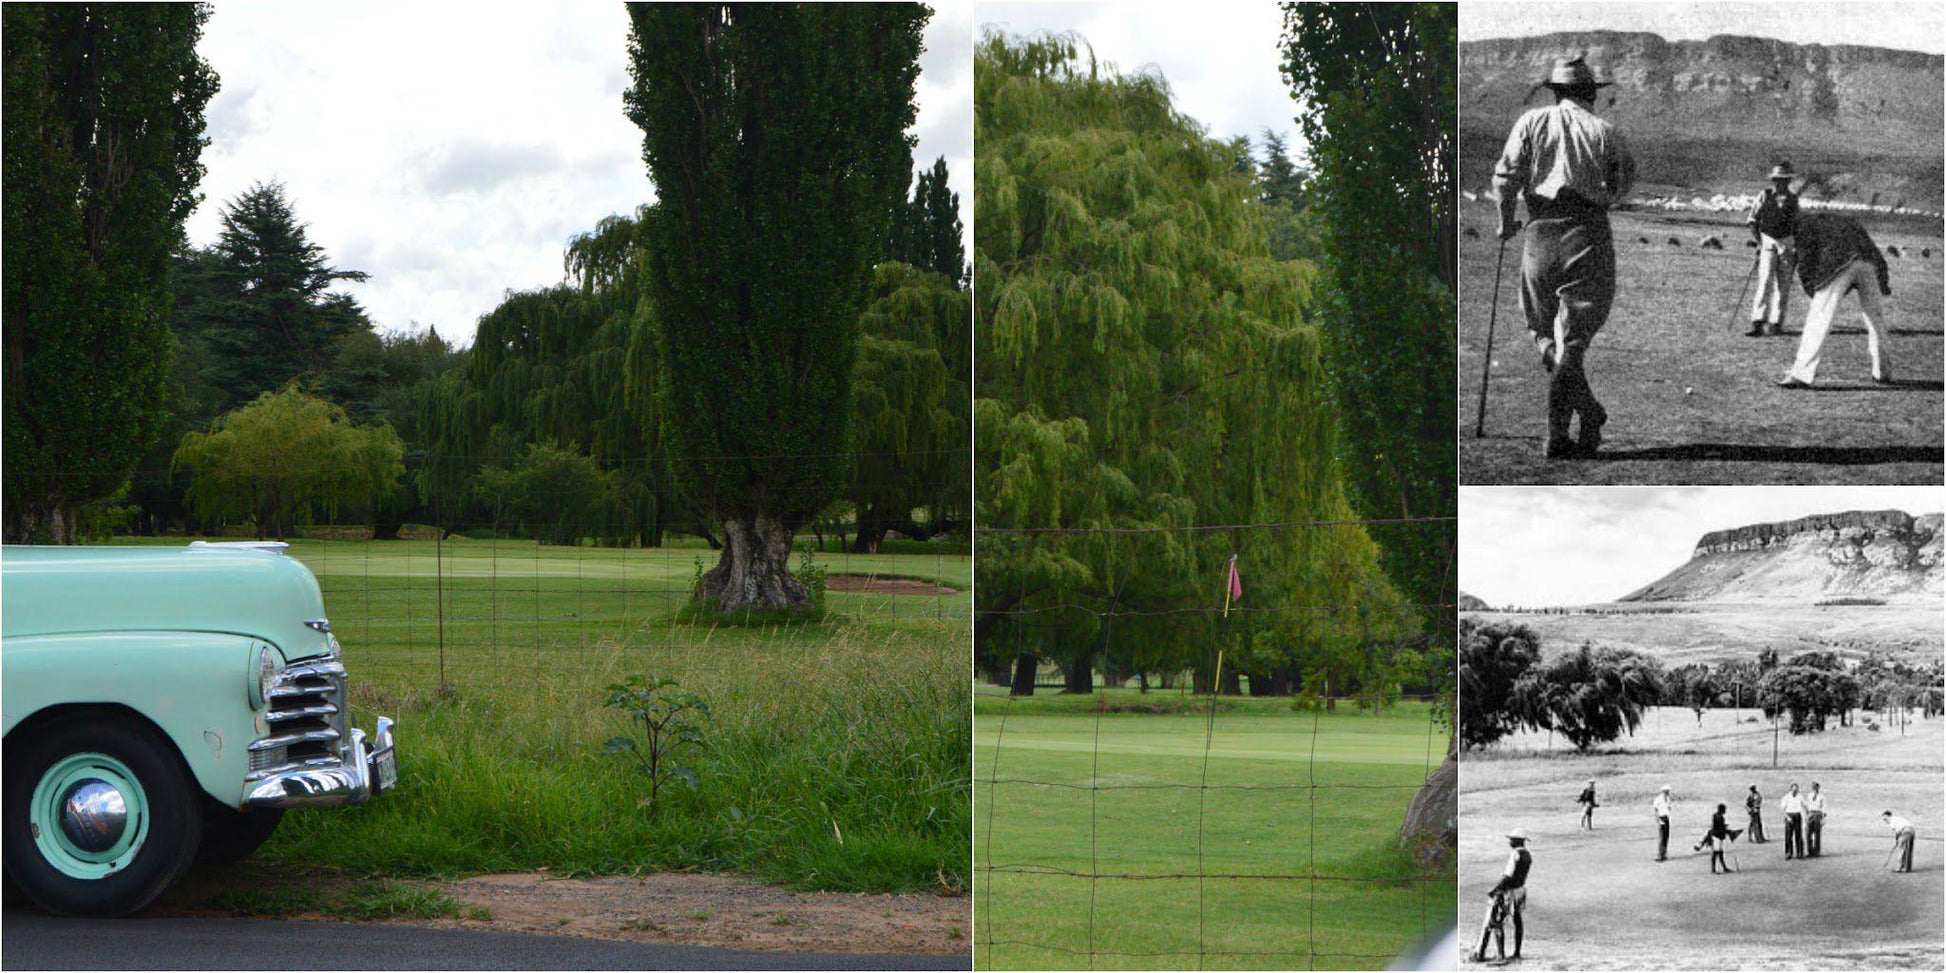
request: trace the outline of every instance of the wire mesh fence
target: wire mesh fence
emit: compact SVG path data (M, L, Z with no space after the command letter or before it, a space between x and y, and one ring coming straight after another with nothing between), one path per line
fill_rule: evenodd
M1414 796L1449 753L1450 657L1438 651L1453 603L1410 604L1326 572L1304 583L1262 572L1357 553L1357 545L1320 543L1320 535L1384 526L1421 531L1451 590L1452 520L1323 520L1178 528L977 530L982 588L976 613L985 683L976 693L975 818L976 968L1380 968L1453 922L1454 878L1449 855L1428 866L1401 839L1401 826ZM1170 545L1227 569L1188 587L1122 582L1098 595L1023 583L1007 592L990 568L1044 562L1049 543L1126 579L1161 561ZM1048 680L1043 656L1059 660L1060 679ZM1336 583L1338 599L1320 599Z

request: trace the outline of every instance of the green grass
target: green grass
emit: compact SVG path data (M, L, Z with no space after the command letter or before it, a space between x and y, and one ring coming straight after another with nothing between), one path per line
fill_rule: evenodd
M339 919L362 921L459 917L490 920L491 912L464 907L445 892L419 884L395 881L365 881L331 892L316 886L291 886L243 891L232 889L217 893L201 903L202 907L243 917L262 918L288 918L309 914L320 914Z
M801 626L720 626L676 620L703 551L541 547L528 541L297 541L290 550L317 574L351 674L353 717L364 727L382 713L398 720L401 785L365 807L292 811L259 859L339 867L370 876L440 876L547 868L562 874L624 874L672 870L734 871L802 890L963 891L969 835L968 558L954 555L823 555L818 562L832 572L917 576L961 589L939 598L830 593L824 620ZM653 811L641 806L647 782L626 760L601 754L601 742L624 731L623 714L603 708L605 686L635 672L672 676L709 700L708 745L683 757L699 774L699 787L667 786Z
M1411 796L1445 751L1424 704L1403 704L1377 716L1347 706L1327 713L1293 712L1287 699L1222 700L1207 747L1207 791L1203 790L1209 712L1104 712L1095 697L1043 696L1013 701L982 691L976 701L975 802L975 965L979 968L1189 968L1199 962L1218 968L1310 969L1383 968L1390 958L1449 923L1454 912L1454 873L1423 874L1397 845L1397 831ZM1110 710L1141 702L1132 690L1109 692Z

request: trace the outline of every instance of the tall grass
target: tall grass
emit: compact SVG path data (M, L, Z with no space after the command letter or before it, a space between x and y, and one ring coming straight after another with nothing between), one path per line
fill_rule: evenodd
M505 541L435 547L423 542L297 542L291 551L318 572L351 675L353 716L364 727L379 713L398 719L401 786L362 807L293 811L258 858L384 876L430 876L546 868L563 874L621 874L673 870L735 871L806 890L959 892L967 887L970 805L967 595L907 598L831 593L829 616L814 625L717 626L679 616L694 553L545 548ZM601 754L602 741L626 731L626 716L603 707L606 686L636 672L671 676L710 701L705 743L678 758L697 772L697 787L667 786L653 808L644 805L648 783L629 760ZM895 571L964 585L965 557L881 555L834 559L834 570Z

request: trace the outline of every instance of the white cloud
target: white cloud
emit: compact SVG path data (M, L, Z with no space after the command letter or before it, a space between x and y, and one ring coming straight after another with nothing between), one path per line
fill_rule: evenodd
M654 197L640 154L640 133L622 114L628 22L622 3L543 5L498 2L452 5L351 2L328 5L285 3L217 4L200 50L222 77L222 90L210 104L204 203L188 221L191 240L205 244L216 238L220 205L258 181L283 180L311 234L340 266L370 272L371 281L346 286L385 328L433 324L448 336L469 339L477 318L498 303L506 290L543 286L562 279L561 251L568 239L610 213L629 211ZM970 220L971 150L970 4L940 5L928 29L920 83L917 158L926 162L944 153Z
M1256 141L1266 128L1283 133L1293 149L1303 144L1294 121L1300 110L1280 74L1282 14L1279 5L1269 0L1220 5L1133 0L1129 2L1044 3L1028 2L989 2L978 5L979 24L1019 35L1074 31L1090 44L1098 59L1111 62L1125 74L1154 69L1169 82L1177 110L1197 120L1216 138L1247 135Z
M1896 509L1915 515L1946 511L1946 490L1936 487L1836 486L1756 487L1470 487L1461 490L1459 532L1460 589L1494 604L1557 605L1611 601L1674 570L1688 559L1698 538L1709 531L1842 511Z

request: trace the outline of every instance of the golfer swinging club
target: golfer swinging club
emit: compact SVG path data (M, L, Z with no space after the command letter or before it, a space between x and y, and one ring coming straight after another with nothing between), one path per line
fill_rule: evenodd
M1893 871L1903 873L1911 873L1913 863L1913 847L1915 832L1913 824L1906 818L1896 815L1889 809L1882 812L1881 819L1893 831L1893 848L1888 860L1896 856L1897 866Z
M1492 903L1474 955L1475 962L1484 962L1489 936L1494 938L1498 959L1503 962L1520 959L1524 931L1523 916L1526 900L1525 883L1533 861L1526 847L1527 836L1524 829L1516 827L1506 835L1511 850L1500 881L1487 893ZM1512 920L1514 936L1514 952L1509 957L1505 948L1505 924L1508 919Z
M1635 164L1618 130L1593 113L1598 89L1613 83L1599 80L1582 57L1557 60L1543 85L1555 93L1557 104L1528 111L1515 124L1495 168L1493 183L1499 202L1499 239L1510 240L1523 226L1515 217L1517 197L1525 199L1530 227L1522 257L1520 303L1543 367L1553 374L1548 389L1546 459L1594 457L1608 416L1587 383L1584 360L1590 344L1608 316L1615 290L1615 255L1607 209L1625 198L1633 183ZM1579 441L1569 438L1574 416L1580 416Z

